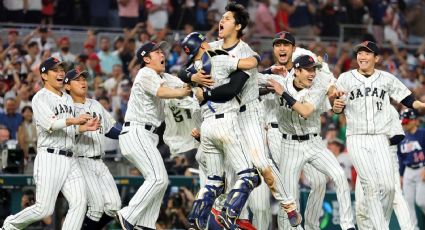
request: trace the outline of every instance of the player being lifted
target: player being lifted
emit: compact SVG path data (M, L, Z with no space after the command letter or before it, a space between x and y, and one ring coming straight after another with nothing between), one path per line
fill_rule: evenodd
M221 223L228 229L234 229L236 226L236 221L252 190L260 184L261 180L257 172L252 165L251 158L244 147L245 145L241 138L241 134L237 120L237 113L239 109L239 103L235 97L241 90L248 77L232 76L240 80L232 92L228 92L228 100L218 103L208 100L208 94L209 90L205 87L205 98L204 91L200 88L196 88L196 95L201 104L201 112L203 120L201 127L201 149L206 166L206 172L207 179L206 184L199 192L196 197L192 211L189 216L189 221L193 223L200 229L206 229L210 212L216 198L224 192L224 169L225 159L230 162L238 178L228 195L221 216ZM213 88L230 81L229 75L237 69L250 69L256 67L258 60L254 57L243 59L231 58L226 52L221 50L210 50L209 44L205 41L205 37L200 34L195 32L186 36L181 45L191 60L193 64L189 69L193 68L197 71L204 70L207 74L211 75L214 82ZM243 75L243 72L237 71L233 75Z
M296 211L296 206L294 201L290 194L285 191L282 179L277 168L267 155L266 150L261 107L259 100L257 69L254 68L243 72L248 77L238 98L240 98L240 107L237 121L249 150L254 165L259 170L274 197L278 200L285 212L290 214L291 225L296 226L301 223L301 217ZM256 54L241 38L243 34L242 30L246 27L249 20L249 15L242 5L231 2L226 6L226 11L221 20L219 26L219 37L223 39L216 42L210 43L211 49L221 49L225 50L232 56L239 58L247 58ZM264 197L268 196L268 188L259 190L261 186L253 191L252 197L257 197L249 199L249 205L254 214L254 220L264 215L261 211L270 205L268 199L258 199L258 197ZM226 84L209 91L208 95L204 94L210 101L224 101L223 96L226 92L234 90L231 85ZM194 81L203 85L211 83L210 76L197 72L197 73L186 77L186 82ZM263 229L268 228L268 223L263 223L260 219L256 227ZM231 77L230 84L237 78Z
M379 49L375 43L370 41L365 41L355 47L358 68L341 74L336 83L337 88L340 92L339 98L334 101L333 110L337 113L344 112L347 120L347 146L364 192L364 202L374 229L388 229L389 221L384 214L392 207L395 189L394 177L388 135L390 126L388 125L391 120L390 102L391 98L409 108L420 109L425 108L425 104L415 99L409 89L393 75L387 72L375 69L375 65L379 60Z
M79 156L78 161L87 186L88 208L87 214L83 224L83 230L101 229L116 216L116 212L121 208L121 201L115 181L108 168L101 159L104 155L105 136L116 139L121 131L113 127L116 122L109 113L103 107L100 103L95 100L87 98L87 94L88 86L87 82L88 72L76 68L67 72L64 81L64 88L71 96L73 100L76 114L87 114L99 120L101 128L95 132L88 132L77 136L75 145L73 151Z
M295 59L293 63L294 69L294 74L285 78L281 84L272 79L269 80L270 88L278 95L277 99L281 105L278 113L278 121L279 129L282 133L281 152L282 157L285 163L280 169L283 173L285 180L285 185L294 197L298 192L298 183L301 171L304 165L308 163L321 172L330 177L335 184L338 202L340 206L340 225L343 230L350 229L354 229L353 216L351 205L350 191L345 174L334 155L328 150L324 142L319 134L321 129L320 118L320 114L328 109L326 105L327 101L327 94L329 87L330 79L316 78L316 68L321 65L314 61L313 57L306 55L301 55ZM284 226L278 226L282 229L286 229L287 225L285 220Z
M180 88L171 88L163 85L171 79L180 80L170 74L164 73L165 69L165 57L163 51L166 43L162 42L157 44L148 42L139 49L136 54L138 61L142 67L139 71L133 84L126 114L124 126L119 138L119 144L124 156L137 167L145 179L143 184L130 201L128 206L120 210L117 214L123 229L131 230L138 226L143 229L155 229L155 224L158 217L161 204L163 197L168 185L168 177L163 160L157 148L158 141L157 128L164 119L164 99L184 97L190 94L191 90L181 82Z
M36 126L38 139L37 144L37 154L34 166L34 179L36 186L36 203L14 215L7 217L2 228L8 230L24 229L32 223L49 216L53 213L57 197L60 191L62 192L69 204L69 209L61 229L70 230L80 229L82 225L87 203L85 182L75 155L71 150L75 143L75 136L86 131L94 131L98 129L98 119L85 114L74 117L75 113L72 97L62 91L63 81L65 75L64 66L58 59L51 57L42 62L40 66L40 72L44 85L43 89L37 92L33 98L32 103L34 111L34 119Z

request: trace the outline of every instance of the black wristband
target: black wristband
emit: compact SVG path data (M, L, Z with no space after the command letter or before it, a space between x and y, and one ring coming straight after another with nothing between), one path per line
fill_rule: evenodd
M203 94L204 100L210 100L211 98L211 91L209 90L204 90Z
M264 74L274 74L272 72L272 68L270 67L271 68L267 68L267 69L262 71L261 73Z
M283 92L282 97L287 103L287 105L291 107L297 102L292 96L285 92Z

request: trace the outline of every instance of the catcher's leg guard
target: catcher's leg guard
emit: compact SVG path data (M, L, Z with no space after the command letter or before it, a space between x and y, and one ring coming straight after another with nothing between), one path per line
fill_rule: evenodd
M261 177L256 169L248 169L238 173L239 178L236 182L233 188L228 195L221 214L219 218L222 225L227 229L235 229L238 227L236 221L239 216L241 211L245 204L252 190L256 187L261 183Z
M213 205L216 198L221 195L224 191L224 178L217 176L208 177L206 187L201 188L197 195L192 208L191 212L189 213L188 220L191 224L195 224L199 229L205 229L207 226L209 216Z

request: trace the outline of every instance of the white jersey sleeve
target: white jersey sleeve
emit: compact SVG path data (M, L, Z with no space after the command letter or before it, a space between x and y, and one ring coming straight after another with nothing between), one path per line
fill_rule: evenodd
M231 72L237 70L239 59L228 55L215 55L217 56L213 56L211 61L214 62L213 68L215 69L211 72L215 72L215 76L212 78L219 79L227 78Z
M400 103L401 101L411 94L411 91L398 79L393 75L389 73L385 72L384 71L385 77L387 77L391 80L387 83L392 87L389 87L389 96L393 99Z

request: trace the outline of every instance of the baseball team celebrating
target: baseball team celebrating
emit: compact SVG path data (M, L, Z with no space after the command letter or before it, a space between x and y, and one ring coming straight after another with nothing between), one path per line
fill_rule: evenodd
M167 171L157 145L159 140L157 129L165 119L166 125L165 138L173 152L182 153L195 148L200 170L201 186L188 217L192 229L268 229L271 221L270 194L279 202L278 229L303 229L299 205L299 180L302 170L312 185L304 218L304 229L320 229L320 218L328 177L334 184L339 205L340 228L344 230L355 229L355 217L358 229L388 230L393 208L402 229L416 229L417 219L408 209L414 209L415 192L425 194L425 185L415 186L418 171L424 164L425 133L412 123L417 121L417 111L425 110L425 103L416 100L410 91L392 74L374 68L379 59L379 49L374 42L365 41L355 47L358 68L346 72L335 78L323 58L305 49L298 47L294 36L284 31L276 34L272 41L275 64L261 73L256 69L261 58L241 38L249 20L248 12L241 5L230 2L220 21L218 40L209 44L202 34L195 32L186 36L180 44L190 59L187 66L175 76L165 73L167 43L148 42L138 50L136 56L141 67L133 83L122 130L114 127L115 121L99 102L88 98L87 72L76 68L65 73L65 65L56 58L48 58L39 67L45 87L37 92L32 101L38 137L38 152L34 167L34 178L36 186L36 203L5 220L2 230L24 229L32 223L52 214L58 193L62 192L69 204L69 209L62 226L65 230L88 229L101 229L114 218L118 219L123 230L155 229L162 201L169 184ZM344 171L320 135L321 124L320 115L328 110L345 114L347 121L347 148L358 176L355 195L356 210L354 215L351 203L349 186ZM121 208L121 200L114 179L103 161L105 137L118 139L122 154L141 172L145 180L126 207ZM401 153L406 175L410 181L410 189L401 190L397 151ZM403 123L389 98L409 108L402 115ZM408 127L404 133L402 125Z

